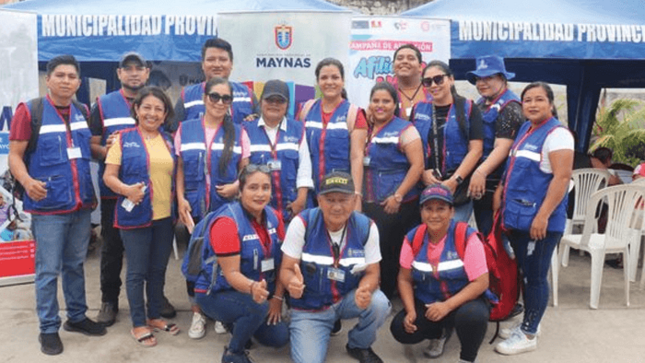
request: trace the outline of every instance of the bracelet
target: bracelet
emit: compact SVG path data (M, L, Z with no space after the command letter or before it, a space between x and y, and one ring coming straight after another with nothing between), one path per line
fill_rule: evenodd
M252 296L253 294L253 290L252 292L254 284L256 284L256 281L252 280L252 281L249 286L249 292Z
M362 198L363 196L361 192L355 191L354 194Z
M275 295L274 294L272 298L279 299L277 300L283 301L283 297L281 296Z

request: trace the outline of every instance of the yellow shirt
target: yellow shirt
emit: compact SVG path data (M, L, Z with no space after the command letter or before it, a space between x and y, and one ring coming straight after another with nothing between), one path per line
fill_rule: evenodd
M149 140L144 140L149 155L150 169L149 171L152 188L152 197L153 220L163 219L171 216L171 211L172 199L171 199L173 171L173 160L162 136L160 134ZM121 165L122 154L120 138L118 134L114 143L110 148L106 157L105 164Z

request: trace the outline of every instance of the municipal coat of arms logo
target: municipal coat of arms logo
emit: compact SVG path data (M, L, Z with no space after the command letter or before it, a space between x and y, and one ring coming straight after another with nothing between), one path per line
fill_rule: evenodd
M293 35L293 27L283 24L275 27L274 30L275 36L275 40L276 44L279 49L284 50L288 49L292 45Z

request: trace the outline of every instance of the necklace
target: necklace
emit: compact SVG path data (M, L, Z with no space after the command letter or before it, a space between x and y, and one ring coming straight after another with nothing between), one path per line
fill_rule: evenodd
M416 88L412 96L410 97L405 93L401 87L398 88L399 92L411 103L412 106L414 104L414 100L422 86L420 83Z

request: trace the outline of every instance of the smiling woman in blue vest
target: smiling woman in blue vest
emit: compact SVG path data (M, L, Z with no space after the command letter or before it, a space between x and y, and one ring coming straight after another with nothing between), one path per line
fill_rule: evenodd
M265 85L260 101L261 115L259 119L244 123L244 127L248 134L251 143L250 150L250 162L257 165L267 165L271 171L272 177L272 188L274 195L271 201L271 206L276 209L286 224L305 208L308 190L313 187L311 161L303 123L286 116L290 98L288 85L280 80L269 80Z
M474 362L486 332L490 311L490 304L484 295L489 285L489 280L484 249L475 231L469 227L461 235L457 233L457 221L453 220L454 212L452 192L445 185L435 184L425 188L420 198L422 224L409 232L406 237L402 249L400 259L401 268L398 277L398 286L404 309L397 314L392 321L390 329L395 339L404 344L416 344L426 339L430 339L430 344L423 354L431 358L436 358L443 354L445 343L455 329L461 344L460 363ZM462 238L460 246L465 246L462 251L457 246L456 238Z
M411 123L395 116L398 105L397 90L390 84L382 81L372 88L369 107L371 116L368 141L363 162L365 170L363 207L366 215L374 220L379 229L381 251L383 256L381 263L381 289L388 298L392 297L396 288L396 277L398 269L398 258L405 233L418 223L417 205L419 190L415 187L423 170L423 161L422 144L418 132Z
M472 201L467 197L468 181L471 174L482 156L483 148L483 134L481 114L478 108L473 106L473 102L457 94L454 84L454 76L448 65L443 62L435 60L427 65L423 72L422 84L433 97L432 102L421 102L415 105L411 118L422 137L425 160L425 168L422 179L424 185L439 183L446 185L453 193L455 198L455 221L468 221L473 209Z
M351 174L357 188L361 188L363 177L362 161L367 131L367 126L364 112L358 107L349 103L343 95L344 89L344 68L341 62L333 58L325 58L318 63L315 70L316 81L322 95L321 99L313 99L306 102L300 111L298 118L305 123L307 139L312 161L312 171L316 194L319 190L320 183L325 175L333 171L343 171ZM361 211L361 189L355 191L359 197L356 201L356 210Z
M545 312L549 297L549 288L547 277L552 255L564 231L566 219L567 199L565 197L572 172L574 139L570 131L555 117L553 101L554 97L551 87L544 82L536 82L528 85L521 94L523 114L529 120L521 126L507 162L505 174L495 194L493 210L502 209L503 223L518 261L518 266L524 273L524 299L525 309L522 324L513 329L509 338L497 345L496 349L500 354L511 355L536 350L538 327Z
M233 100L233 90L230 82L223 78L215 77L206 82L203 98L206 112L203 117L182 122L175 136L175 144L178 161L177 176L176 182L177 186L178 212L181 221L192 233L192 227L202 219L206 214L232 202L238 191L237 176L242 167L248 163L250 141L246 133L240 125L234 124L228 110ZM187 289L193 312L193 319L188 333L190 338L199 339L205 335L205 320L194 300L194 285L187 281ZM217 324L220 332L224 329Z
M167 95L159 87L150 87L142 90L132 103L133 116L138 126L120 131L105 160L106 166L104 177L105 184L118 195L115 216L115 227L119 228L127 258L126 289L133 327L130 334L143 346L149 347L156 345L156 339L152 334L152 330L163 330L173 335L179 334L179 328L174 324L168 324L159 317L163 302L163 290L166 268L172 248L173 232L172 208L174 197L174 178L175 166L174 149L170 136L159 130L172 112L172 105ZM144 298L144 284L148 303L147 313Z
M268 206L271 196L271 176L268 166L250 164L243 168L239 178L240 192L239 202L226 205L217 211L217 216L209 217L210 224L206 227L202 260L203 273L200 274L195 284L196 301L204 313L211 318L233 326L231 339L222 357L222 362L243 363L251 363L244 349L245 344L254 336L261 344L274 347L283 347L289 340L288 328L281 320L281 311L284 289L278 279L277 268L280 264L282 253L279 248L284 237L284 225L275 210ZM206 263L213 255L217 256L217 264Z

